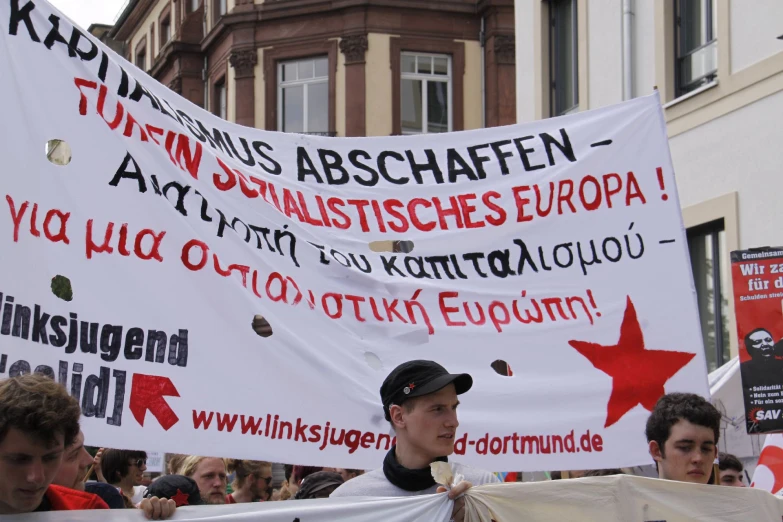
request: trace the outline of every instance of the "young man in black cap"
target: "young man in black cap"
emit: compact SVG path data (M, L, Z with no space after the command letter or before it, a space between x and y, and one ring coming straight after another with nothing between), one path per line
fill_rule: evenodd
M380 393L386 420L391 423L396 433L396 444L385 457L382 468L366 473L347 482L332 493L331 497L360 496L390 497L419 495L435 493L439 490L431 474L430 463L437 461L447 462L447 456L453 453L456 431L459 424L456 411L459 404L458 396L471 388L473 380L469 374L450 374L440 365L432 361L416 360L401 364L390 373L381 386ZM474 469L457 463L451 463L453 475L461 474L465 480L449 491L450 498L461 496L470 486L499 482L493 473ZM455 505L454 520L459 521L464 517L463 504L459 499Z

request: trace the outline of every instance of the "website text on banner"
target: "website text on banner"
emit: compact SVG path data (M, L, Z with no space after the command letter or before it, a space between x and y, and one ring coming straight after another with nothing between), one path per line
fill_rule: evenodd
M650 410L664 390L707 394L706 372L686 242L659 100L654 96L591 112L516 126L431 136L335 139L261 131L222 121L174 94L76 27L44 1L1 2L0 84L6 128L0 147L7 164L1 183L7 210L0 214L2 316L0 377L39 370L62 382L82 401L86 439L93 444L358 468L377 468L394 439L377 398L383 376L403 360L434 359L453 372L471 372L476 383L461 405L457 450L461 461L494 470L578 469L649 463L643 427ZM65 140L73 151L68 165L52 165L42 151L51 139ZM411 240L414 249L407 254L371 251L370 242ZM72 301L56 298L49 287L56 275L71 279ZM270 321L272 336L260 338L250 326L258 313ZM510 364L513 377L499 376L490 366L497 359Z
M746 425L748 433L783 432L783 325L783 247L773 248L763 248L731 252L734 299L740 350L740 367L746 415Z

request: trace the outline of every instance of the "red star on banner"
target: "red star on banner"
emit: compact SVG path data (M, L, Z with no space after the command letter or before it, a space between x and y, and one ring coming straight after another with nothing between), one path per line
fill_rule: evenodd
M595 343L571 340L569 344L592 363L594 367L612 377L612 390L607 407L606 428L616 423L627 413L640 404L649 411L653 409L658 399L665 393L664 386L666 382L695 357L695 353L645 349L643 334L631 298L627 297L627 304L620 331L618 344L606 346Z
M409 386L409 387L411 390L415 388L415 384L414 383L410 383Z
M188 499L190 495L182 492L178 487L176 494L172 495L170 499L175 501L176 507L180 507L184 505L189 505Z

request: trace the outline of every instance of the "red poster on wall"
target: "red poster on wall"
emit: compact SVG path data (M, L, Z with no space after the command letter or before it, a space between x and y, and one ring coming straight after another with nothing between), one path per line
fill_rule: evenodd
M783 248L765 248L731 252L733 289L739 345L740 365L746 415L747 433L766 433L783 431Z

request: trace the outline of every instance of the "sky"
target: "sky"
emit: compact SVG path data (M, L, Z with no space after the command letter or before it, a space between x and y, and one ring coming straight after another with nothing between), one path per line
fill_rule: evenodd
M85 30L93 23L112 24L117 16L120 10L125 4L127 0L49 0L49 2Z

